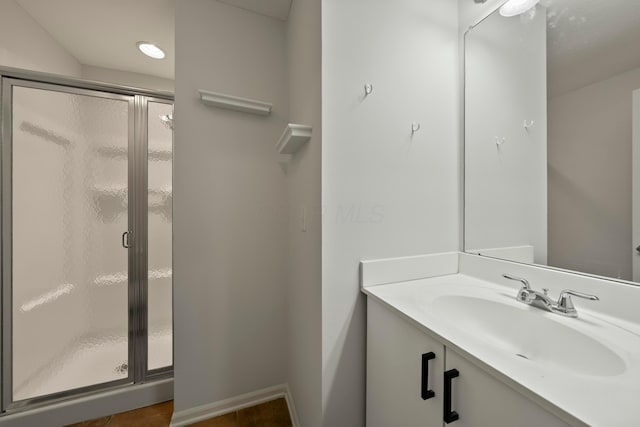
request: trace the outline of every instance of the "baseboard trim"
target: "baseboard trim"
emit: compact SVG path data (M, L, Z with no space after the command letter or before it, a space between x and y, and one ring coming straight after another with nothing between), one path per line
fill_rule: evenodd
M293 427L299 427L301 426L297 413L293 399L292 394L288 385L287 383L285 386L286 390L285 401L286 399Z
M255 406L266 402L280 398L285 398L287 403L293 427L300 427L294 403L289 388L287 384L281 384L219 401L185 410L177 412L174 412L170 426L173 427L181 427L201 421L219 416L249 407Z

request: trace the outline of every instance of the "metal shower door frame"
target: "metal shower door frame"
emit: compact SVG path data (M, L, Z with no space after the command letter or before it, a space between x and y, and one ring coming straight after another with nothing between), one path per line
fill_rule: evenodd
M149 120L148 111L148 103L152 102L173 105L173 100L145 95L136 95L135 100L136 117L135 122L135 135L136 147L135 152L137 173L135 175L134 185L136 194L135 209L142 214L136 216L134 228L138 231L134 240L136 271L139 284L134 300L138 302L138 315L136 319L138 323L135 328L138 333L135 343L135 357L136 363L134 367L136 383L149 380L165 378L173 373L173 365L156 369L149 371L148 366L148 234L148 127Z
M173 104L173 94L74 79L48 74L0 67L0 188L2 192L0 200L0 254L2 259L0 278L0 305L2 309L0 335L0 376L2 383L0 390L0 416L55 403L96 393L172 376L173 366L151 371L147 371L147 304L148 300L147 247L148 208L147 203L147 113L146 108L148 100ZM128 231L133 237L133 244L128 247L128 354L130 367L127 378L13 402L12 361L12 187L12 89L15 86L128 101Z

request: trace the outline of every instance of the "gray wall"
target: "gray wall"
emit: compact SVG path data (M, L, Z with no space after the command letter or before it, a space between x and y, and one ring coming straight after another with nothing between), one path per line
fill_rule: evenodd
M322 4L322 125L323 129L322 178L323 227L322 234L322 306L323 426L365 426L365 376L366 302L359 289L358 266L360 260L456 250L459 242L458 117L458 3L450 0L403 0L385 1L351 0L324 0ZM415 121L421 122L421 130L411 138L411 124ZM373 83L373 93L363 100L365 83Z
M289 348L287 377L301 424L306 427L321 426L321 260L321 147L322 137L321 114L321 0L294 0L287 25L287 39L290 122L311 125L313 129L313 135L310 141L286 163L289 217L289 249L288 268L289 274L288 307ZM302 229L305 215L306 219L306 232Z
M174 92L175 85L173 80L163 78L149 75L106 68L82 65L82 77L83 79L135 87L167 92Z
M58 74L74 77L80 77L82 72L80 63L59 44L26 12L13 0L3 0L0 4L0 65Z
M211 0L176 1L176 72L174 186L174 314L175 340L175 410L179 411L286 382L287 355L287 183L274 146L288 119L286 76L285 23ZM207 107L200 102L197 89L205 89L273 102L273 113L269 118Z
M549 188L549 265L606 276L632 280L632 258L633 254L632 226L632 92L640 87L640 69L635 69L574 91L549 99L549 156L548 160Z

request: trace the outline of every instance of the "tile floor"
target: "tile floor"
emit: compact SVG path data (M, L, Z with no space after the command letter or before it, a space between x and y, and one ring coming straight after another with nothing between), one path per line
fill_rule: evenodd
M292 427L286 402L283 397L263 404L233 412L222 416L192 424L191 427ZM173 401L167 402L101 418L71 425L66 427L165 427L169 426L173 410Z

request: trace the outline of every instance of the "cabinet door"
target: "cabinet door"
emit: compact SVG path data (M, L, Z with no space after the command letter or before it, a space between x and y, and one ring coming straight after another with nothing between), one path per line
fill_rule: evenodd
M503 427L566 427L570 426L539 406L469 362L450 349L446 349L446 371L456 369L460 375L452 379L452 410L458 413L459 419L448 424L453 427L476 427L480 426Z
M442 374L444 366L444 346L421 332L417 328L371 298L368 297L367 335L367 427L411 427L415 426L426 427L442 427ZM428 370L428 380L424 391L422 373L423 363ZM423 395L428 397L427 389L433 392L433 396L424 400ZM423 354L433 353L435 358L431 359L427 356L423 359Z

